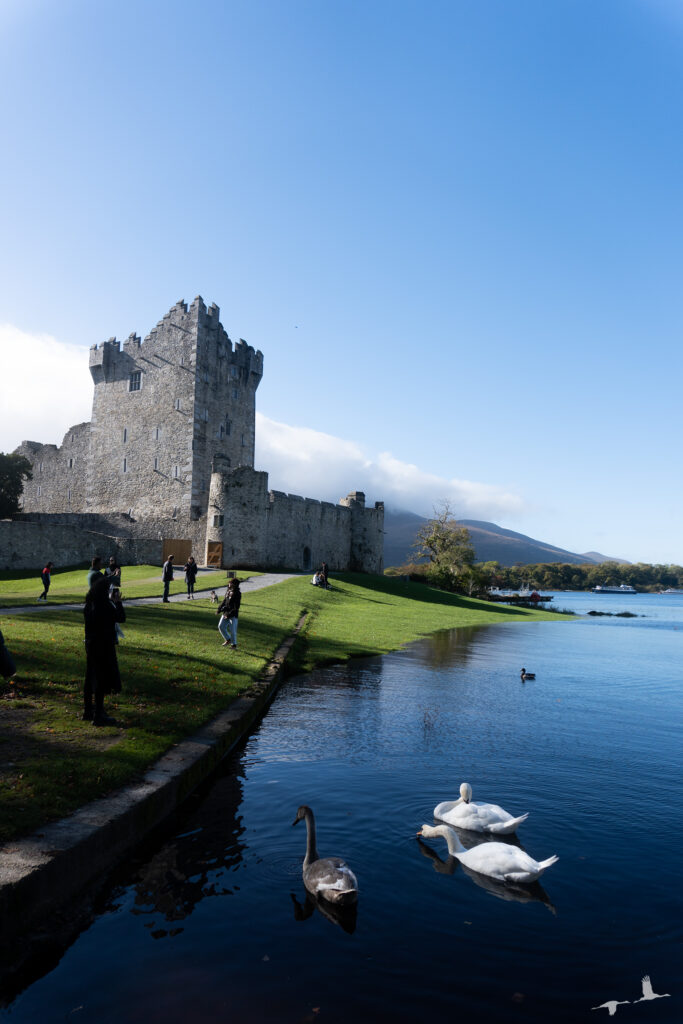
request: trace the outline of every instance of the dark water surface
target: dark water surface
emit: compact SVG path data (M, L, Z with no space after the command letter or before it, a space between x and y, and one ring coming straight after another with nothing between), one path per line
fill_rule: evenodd
M189 803L172 836L127 868L110 894L107 908L65 953L59 965L0 1014L10 1021L145 1022L416 1022L429 1018L478 1022L602 1020L609 1013L590 1009L610 999L636 1001L642 994L641 977L649 973L655 991L671 997L617 1008L621 1022L682 1022L681 934L681 762L683 598L650 595L630 599L559 593L554 602L558 607L633 611L642 616L499 626L443 633L388 656L323 670L287 682L260 727L205 791ZM534 889L495 888L449 860L442 839L421 846L414 835L439 801L456 798L463 780L473 784L474 798L498 802L515 814L530 812L518 839L535 858L561 857ZM305 843L304 824L291 828L299 804L308 802L316 812L320 854L345 856L359 878L361 890L355 930L349 932L306 903L300 872ZM520 666L536 672L535 682L520 683Z

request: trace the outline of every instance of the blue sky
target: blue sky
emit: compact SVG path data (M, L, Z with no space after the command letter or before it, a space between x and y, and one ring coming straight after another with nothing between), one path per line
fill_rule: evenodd
M461 517L486 519L579 552L593 549L634 560L683 563L679 458L681 357L683 10L675 0L361 0L252 0L245 2L6 0L0 7L0 82L5 146L0 168L0 346L0 451L28 438L58 443L70 424L90 416L86 348L113 335L146 334L179 297L218 302L226 330L265 352L265 373L259 392L258 468L269 469L271 486L334 500L356 486L392 505L426 514L444 496Z

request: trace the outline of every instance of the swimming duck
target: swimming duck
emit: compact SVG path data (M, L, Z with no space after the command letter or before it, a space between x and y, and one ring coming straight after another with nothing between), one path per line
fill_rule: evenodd
M539 863L518 847L498 842L484 843L470 850L466 850L451 827L444 824L436 826L423 825L418 835L428 838L443 837L447 841L449 854L457 858L463 866L475 872L504 882L521 883L532 883L560 858L555 855Z
M469 782L460 785L460 800L439 803L434 810L434 817L440 819L448 824L472 831L503 835L514 833L518 826L526 820L528 813L515 818L498 805L471 801L472 791Z
M324 899L331 903L342 905L356 903L358 896L358 882L353 872L344 860L336 857L320 858L316 846L316 829L314 816L310 807L304 805L299 807L293 825L304 819L307 827L307 844L306 853L303 863L303 881L306 888L314 897Z
M520 673L520 677L522 681L529 680L533 680L536 678L535 673L528 673L523 666Z

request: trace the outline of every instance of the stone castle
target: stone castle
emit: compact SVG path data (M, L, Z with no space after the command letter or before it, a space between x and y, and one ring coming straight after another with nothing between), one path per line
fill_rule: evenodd
M176 303L144 340L132 333L122 344L114 338L90 349L90 370L95 385L91 421L68 429L61 447L24 440L16 451L32 462L33 479L25 484L22 513L11 523L10 548L3 560L17 567L26 560L26 545L42 544L40 555L64 563L95 553L116 554L124 561L158 561L172 552L179 563L192 553L199 564L229 567L283 567L306 570L325 560L331 568L380 573L383 567L383 502L366 509L364 493L355 491L336 504L269 490L267 473L254 469L255 431L255 394L263 374L263 355L242 340L233 344L219 319L219 309L197 297L190 305ZM45 544L61 544L63 538L67 551L58 559Z

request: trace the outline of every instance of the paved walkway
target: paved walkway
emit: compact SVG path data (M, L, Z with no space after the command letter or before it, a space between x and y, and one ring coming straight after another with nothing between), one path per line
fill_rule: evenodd
M83 603L64 604L44 602L29 605L4 608L0 608L0 616L7 615L36 613L40 614L50 609L69 610L82 610ZM240 584L242 594L261 589L300 575L302 573L267 573L246 580ZM131 598L124 601L126 606L144 605L162 603L162 592L158 596L139 598ZM214 570L216 578L216 590L224 590L227 585L227 581L223 572ZM186 592L170 595L169 601L174 603L187 601ZM196 598L208 597L209 591L205 590L197 592ZM200 570L200 575L208 575L207 571ZM159 580L159 588L161 592L163 584Z

